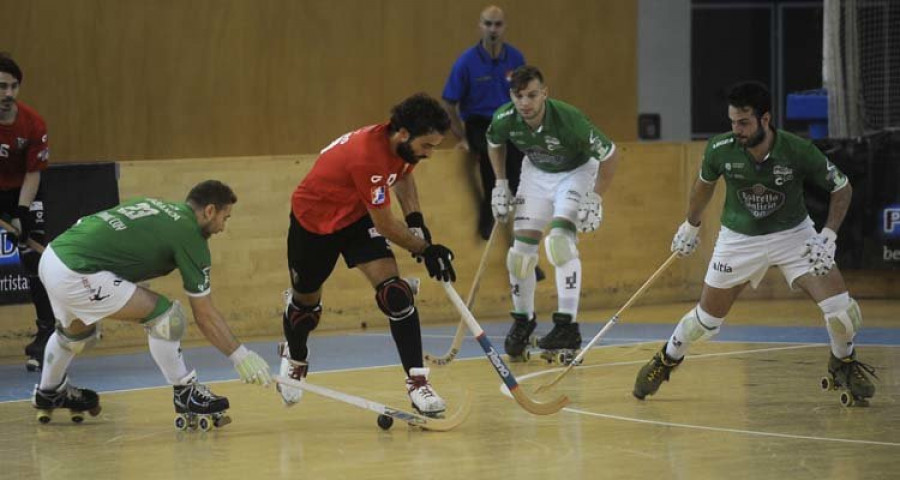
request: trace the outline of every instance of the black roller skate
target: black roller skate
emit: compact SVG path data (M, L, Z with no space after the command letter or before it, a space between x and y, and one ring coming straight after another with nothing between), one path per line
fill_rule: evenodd
M199 429L205 432L210 430L214 427L221 427L231 423L231 418L225 414L230 405L227 398L213 394L206 385L199 384L194 376L186 385L174 385L174 405L176 413L175 426L178 430Z
M559 312L555 312L552 317L553 323L553 328L547 335L541 338L536 342L536 346L542 350L541 357L549 363L553 363L563 365L568 365L572 363L579 354L582 341L579 325L572 321L572 315Z
M633 394L636 398L643 400L648 395L652 395L657 392L663 381L668 381L671 373L683 360L683 358L676 360L669 357L665 354L666 345L664 344L661 350L657 352L649 362L642 367L637 376L634 387Z
M535 315L530 320L525 314L510 312L514 321L505 339L504 346L511 362L526 362L530 357L530 353L526 348L530 341L530 338L537 325Z
M875 387L869 377L878 378L873 367L856 360L856 351L844 359L839 359L831 353L828 365L828 376L821 378L821 388L826 391L837 390L842 390L840 397L840 402L844 407L857 406L869 406L869 399L875 394Z
M32 401L32 406L38 410L36 418L41 424L48 424L51 420L54 410L62 408L69 410L71 421L78 423L83 422L86 412L95 417L101 412L98 394L94 391L69 385L67 376L56 389L42 390L36 384Z
M50 337L54 331L54 327L46 328L38 324L38 329L32 341L25 348L25 353L28 358L26 362L26 369L30 372L40 372L42 367L44 353L45 347Z

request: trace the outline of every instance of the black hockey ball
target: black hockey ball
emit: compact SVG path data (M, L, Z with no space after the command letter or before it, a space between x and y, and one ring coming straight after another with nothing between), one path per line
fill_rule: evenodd
M389 430L392 426L394 422L393 418L387 415L382 414L378 416L377 423L380 428L385 431Z

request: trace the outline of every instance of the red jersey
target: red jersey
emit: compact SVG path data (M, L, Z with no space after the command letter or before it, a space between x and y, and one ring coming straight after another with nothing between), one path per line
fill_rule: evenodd
M40 115L32 108L20 102L16 102L18 109L13 125L0 125L0 190L9 190L21 188L26 172L39 171L45 170L48 166L49 150L46 124Z
M292 213L304 229L317 234L329 234L346 227L367 215L369 209L390 208L390 187L398 180L412 171L413 166L391 151L389 141L389 123L368 126L342 136L323 149L312 168L292 194Z

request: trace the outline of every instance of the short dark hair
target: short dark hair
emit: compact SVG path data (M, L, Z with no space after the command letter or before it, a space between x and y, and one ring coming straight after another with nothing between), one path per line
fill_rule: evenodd
M230 187L222 182L217 180L206 180L194 186L188 194L186 200L194 206L203 208L211 204L218 209L224 208L228 205L232 205L237 203L237 197Z
M518 92L527 87L530 82L536 79L543 85L544 79L542 73L538 68L530 65L522 65L513 71L510 78L510 90L515 93Z
M12 75L21 85L22 81L23 75L21 70L17 63L13 60L9 54L4 52L0 52L0 71Z
M438 101L424 93L418 93L407 98L400 103L394 106L391 110L390 125L389 129L392 134L403 128L410 132L411 139L434 132L442 134L446 133L450 127L450 119L447 113Z
M756 117L759 118L763 115L771 110L771 95L767 87L763 83L754 81L748 81L735 84L729 90L727 96L728 105L739 109L752 108Z

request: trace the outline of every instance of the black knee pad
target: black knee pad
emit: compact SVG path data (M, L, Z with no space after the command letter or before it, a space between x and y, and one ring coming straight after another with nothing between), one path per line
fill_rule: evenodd
M404 280L398 277L392 277L379 284L376 288L376 301L380 309L393 321L402 320L415 313L414 298L413 292L409 284Z
M320 320L322 312L322 307L320 303L314 306L296 306L293 301L290 301L286 310L283 318L285 325L285 330L300 331L307 334L316 328Z

